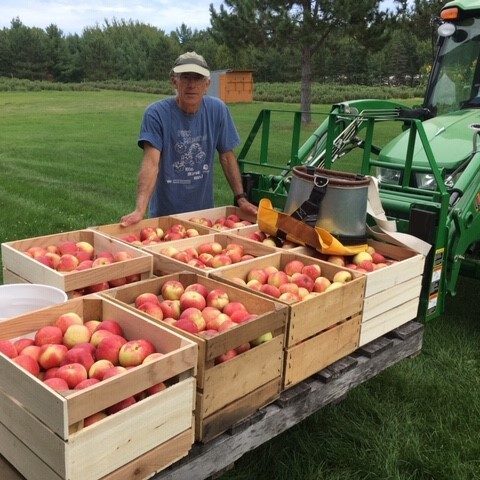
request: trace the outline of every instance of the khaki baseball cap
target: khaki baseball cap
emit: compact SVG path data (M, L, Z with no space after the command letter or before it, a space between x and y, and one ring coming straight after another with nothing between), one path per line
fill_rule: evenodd
M176 60L173 67L172 71L177 74L182 73L190 72L197 73L206 77L210 77L210 73L208 65L205 60L202 56L193 51L191 52L187 52L179 56Z

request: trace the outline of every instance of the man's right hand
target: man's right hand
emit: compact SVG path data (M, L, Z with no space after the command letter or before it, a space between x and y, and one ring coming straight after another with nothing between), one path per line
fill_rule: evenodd
M136 210L122 217L120 221L120 225L124 227L135 224L139 222L144 219L144 214L142 214Z

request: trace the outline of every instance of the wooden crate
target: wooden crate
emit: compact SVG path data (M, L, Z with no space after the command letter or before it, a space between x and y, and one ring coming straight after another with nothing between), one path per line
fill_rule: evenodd
M21 279L28 283L39 283L54 286L68 293L82 289L91 285L124 277L139 274L144 277L151 277L152 267L152 256L146 252L100 233L86 229L3 243L1 247L2 251L2 260L4 268ZM80 271L64 272L59 272L35 260L23 252L33 246L47 247L66 240L71 241L87 241L94 247L94 252L106 251L113 252L126 251L134 258Z
M142 220L136 224L125 227L122 226L118 223L92 227L89 229L100 232L106 235L127 243L132 243L125 240L125 237L131 234L135 234L139 236L141 229L149 227L156 228L160 228L165 232L175 224L179 224L183 226L187 229L194 229L198 231L199 235L211 234L211 229L183 220L170 217L157 217ZM141 247L142 245L135 244L135 246ZM160 242L163 246L166 242Z
M160 294L162 285L168 280L178 280L185 286L199 282L208 289L221 288L227 292L231 301L240 301L245 305L249 312L259 314L256 319L211 338L205 338L182 331L173 326L166 326L196 342L199 348L197 372L197 404L195 416L196 427L195 429L196 439L206 442L220 434L236 423L277 398L281 389L284 337L288 311L283 305L235 287L190 272L181 272L113 289L102 294L132 308L136 297L145 292ZM259 337L268 332L272 332L274 338L239 355L228 361L215 365L215 358L227 351Z
M212 223L220 217L226 217L234 214L238 216L241 220L245 220L254 224L256 224L257 220L255 215L252 215L245 212L238 207L234 206L224 206L212 208L172 215L173 218L185 220L195 223L192 219L199 219L203 218L211 220ZM231 227L236 230L240 227ZM248 228L246 226L239 228Z
M366 274L366 281L365 296L359 346L362 346L407 322L415 318L417 314L422 283L425 258L424 256L406 248L371 240L367 242L384 256L397 261L397 262L378 270ZM294 251L307 255L318 256L318 252L308 247L299 247Z
M94 295L69 301L64 304L35 311L0 323L0 339L9 339L29 335L43 326L51 324L60 314L72 311L87 319L114 319L120 323L126 338L148 338L164 356L150 363L131 369L126 373L101 382L83 390L58 393L21 368L4 355L0 355L0 451L27 479L68 479L133 478L112 473L119 469L129 471L133 464L145 473L152 474L161 464L164 450L168 464L187 454L193 442L192 430L197 352L195 343L142 317L114 302ZM149 387L164 380L171 380L168 388L83 429L83 419ZM151 458L152 452L161 457L156 460ZM152 461L145 463L149 455Z
M288 388L308 377L355 350L358 346L365 287L365 275L352 272L354 279L341 287L318 295L313 298L288 305L289 315L285 345L286 350L283 387ZM315 263L321 266L323 276L331 279L341 268L323 261L310 258L291 252L279 252L272 255L251 261L244 265L234 265L212 274L211 278L222 280L233 285L238 285L231 280L236 277L245 278L252 268L263 268L272 265L281 270L290 260L299 259L308 264ZM259 292L255 292L267 298L274 298ZM249 287L240 287L250 291Z
M194 237L170 242L169 245L174 247L180 251L184 250L190 247L196 247L204 243L214 242L218 242L225 248L228 243L236 243L244 247L244 253L252 255L255 257L269 255L276 252L276 249L262 244L258 242L239 237L233 234L223 233L214 233L198 237ZM184 270L190 271L202 275L207 276L211 274L222 270L228 267L210 268L199 268L185 263L160 253L166 246L161 244L145 246L145 251L153 255L153 274L160 275L174 273ZM248 263L253 260L248 260L240 263Z

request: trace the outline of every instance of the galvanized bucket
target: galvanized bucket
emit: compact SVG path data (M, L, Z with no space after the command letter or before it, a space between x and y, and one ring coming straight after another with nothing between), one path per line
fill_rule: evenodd
M302 166L293 168L290 187L284 211L287 214L300 218L305 207L310 207L310 213L309 218L302 219L312 226L316 226L325 229L345 244L350 245L365 241L366 235L366 220L369 179L363 176L342 172ZM322 191L322 195L312 195L313 190ZM318 210L312 206L312 198L315 203L318 203ZM310 215L315 210L316 215Z

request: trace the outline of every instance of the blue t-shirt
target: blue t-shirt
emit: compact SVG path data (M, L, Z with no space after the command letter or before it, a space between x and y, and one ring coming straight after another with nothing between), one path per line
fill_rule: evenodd
M149 216L154 217L214 207L213 188L213 165L215 150L222 153L233 149L241 142L227 106L220 99L204 96L199 110L194 114L187 114L178 107L175 97L169 98L153 103L145 111L138 141L139 146L143 148L143 143L148 142L161 152L160 166L154 191L149 203Z

